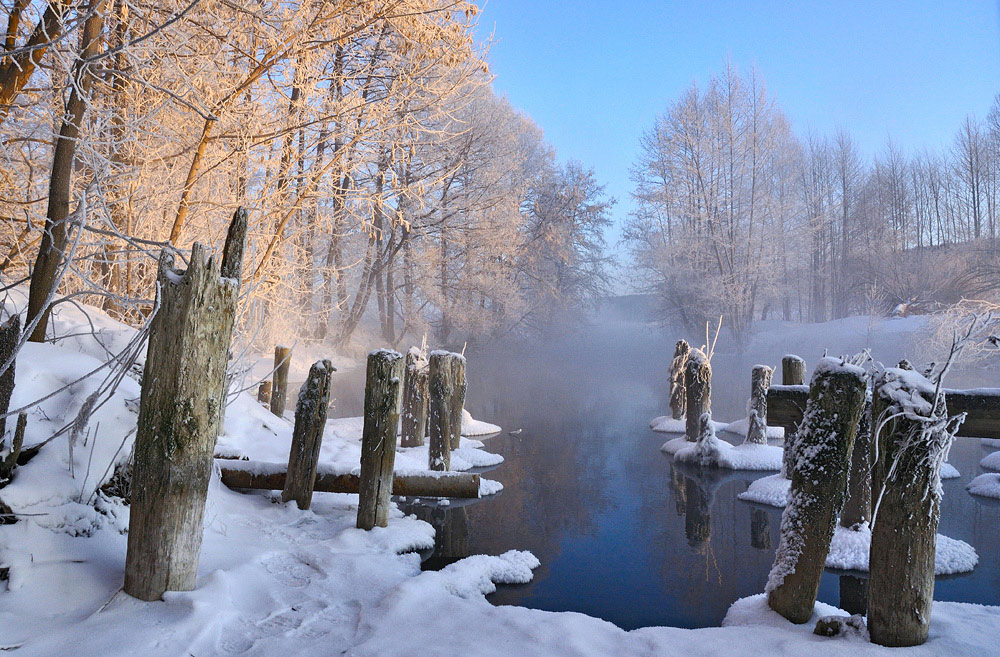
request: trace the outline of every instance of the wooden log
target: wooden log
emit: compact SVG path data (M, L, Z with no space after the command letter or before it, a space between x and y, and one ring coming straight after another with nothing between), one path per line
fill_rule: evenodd
M686 394L686 439L692 442L696 441L700 433L699 421L701 416L711 411L711 365L706 355L699 349L695 349L690 352L685 365L684 375Z
M770 386L773 371L770 367L763 365L756 365L752 368L751 379L751 390L748 405L748 431L744 443L767 445L767 391Z
M166 590L191 590L195 585L203 531L202 523L218 428L219 408L240 285L219 273L240 271L244 243L227 249L220 269L200 244L193 245L189 268L184 272L173 271L173 255L167 250L161 255L158 276L160 300L158 312L151 321L135 445L131 493L131 510L124 587L126 593L144 600L158 600Z
M889 368L880 373L875 381L872 422L877 455L873 476L875 504L872 529L868 610L868 625L872 642L884 646L898 647L920 645L927 640L934 588L936 540L941 500L940 469L951 444L954 422L949 420L944 394L935 396L935 384L916 373L896 368Z
M871 481L872 459L870 420L871 414L871 402L866 402L859 421L859 425L851 456L851 463L848 480L847 497L840 519L841 526L848 528L859 528L871 521Z
M794 355L787 355L782 358L782 385L803 385L805 382L805 377L806 363L801 357Z
M271 397L272 383L269 381L262 381L259 385L257 395L258 402L269 406Z
M428 362L420 348L413 347L407 352L406 357L401 416L401 439L400 443L402 447L414 447L423 445L425 441L428 403Z
M415 497L446 497L474 499L479 497L480 475L475 473L455 472L421 473L397 473L393 473L391 495ZM222 483L232 489L284 490L286 477L285 465L248 461L216 460L220 466ZM358 493L360 489L360 475L327 467L320 464L317 469L314 484L314 492Z
M280 345L275 347L274 356L274 366L273 379L270 403L270 411L275 415L279 417L283 417L286 407L288 375L291 358L291 350L289 347Z
M788 503L782 515L780 542L766 588L769 607L794 623L806 623L811 617L838 515L843 506L850 453L865 400L866 384L864 370L832 358L823 358L817 365L811 382L804 420L797 433L797 460L791 472L791 486Z
M451 428L452 428L450 407L454 396L453 372L452 361L455 355L444 351L435 351L430 354L429 365L429 470L446 471L450 469Z
M295 500L299 509L307 510L310 506L330 400L330 389L331 377L335 369L329 359L315 362L311 367L306 380L299 393L295 413L295 420L288 463L286 480L282 495L282 501Z
M364 424L362 438L361 469L359 487L358 528L368 530L376 526L386 527L392 489L397 430L399 418L404 362L402 355L392 350L378 350L368 354L364 406Z
M452 373L452 399L449 405L450 421L450 449L454 450L460 448L462 422L462 418L467 389L466 370L466 358L459 354L454 354L451 361Z
M678 420L684 417L686 412L686 391L684 379L685 373L685 367L690 350L690 344L682 339L676 342L674 356L671 362L669 377L669 390L672 419Z
M21 332L21 322L20 315L16 313L0 326L0 367L10 359L10 363L0 376L0 447L3 444L6 432L6 415L9 410L9 406L15 383L16 354Z

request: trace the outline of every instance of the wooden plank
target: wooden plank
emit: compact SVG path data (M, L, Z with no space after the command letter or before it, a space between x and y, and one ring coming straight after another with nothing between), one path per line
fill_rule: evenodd
M453 472L422 473L393 473L392 495L419 497L448 497L474 499L479 497L480 475L475 473ZM215 462L220 465L222 483L233 489L283 490L286 476L285 465L220 459ZM317 470L314 491L322 492L359 493L360 478L358 474L336 470L320 465Z

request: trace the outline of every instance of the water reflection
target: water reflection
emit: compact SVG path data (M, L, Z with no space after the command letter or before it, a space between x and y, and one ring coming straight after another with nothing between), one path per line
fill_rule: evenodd
M851 575L839 575L839 607L851 614L866 614L868 601L868 578L866 577Z

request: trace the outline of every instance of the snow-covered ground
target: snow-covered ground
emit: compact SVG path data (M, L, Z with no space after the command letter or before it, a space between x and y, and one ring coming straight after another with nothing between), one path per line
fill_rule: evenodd
M850 529L837 525L825 566L831 568L869 572L869 552L871 544L871 530L866 525L855 529ZM946 575L971 572L979 562L979 558L974 548L967 543L938 534L937 537L935 559L935 575Z

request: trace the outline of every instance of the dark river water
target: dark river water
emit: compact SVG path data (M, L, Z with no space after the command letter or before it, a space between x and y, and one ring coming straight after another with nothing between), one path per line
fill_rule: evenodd
M403 508L436 525L437 545L424 566L435 569L471 554L496 554L512 549L529 549L542 562L530 584L502 587L489 598L495 604L510 604L555 611L575 611L606 619L625 629L654 625L694 627L717 626L734 600L763 591L779 538L781 510L736 500L755 478L771 473L735 472L676 466L658 449L667 437L648 430L649 419L667 412L666 372L677 335L639 323L606 321L543 344L511 343L469 350L467 407L475 417L501 425L505 432L485 440L487 450L503 455L505 463L483 475L504 483L502 494L470 504L438 507L408 504ZM977 462L990 451L977 439L957 438L949 459L963 477L945 482L940 533L972 544L981 558L973 574L938 579L934 599L1000 605L1000 504L967 494L965 484L982 471ZM743 416L752 363L777 363L782 353L799 352L812 365L822 352L806 353L815 345L780 342L751 354L735 355L719 351L714 358L713 410L717 419L730 421ZM822 580L820 600L848 607L859 580L829 571ZM360 394L341 393L339 416L360 410ZM881 357L887 362L907 355L905 346L888 340Z

